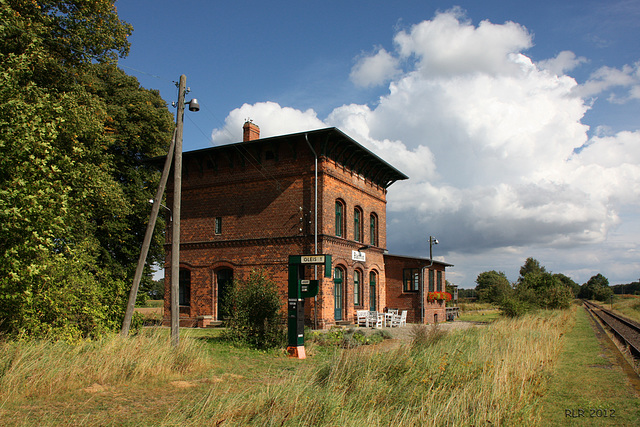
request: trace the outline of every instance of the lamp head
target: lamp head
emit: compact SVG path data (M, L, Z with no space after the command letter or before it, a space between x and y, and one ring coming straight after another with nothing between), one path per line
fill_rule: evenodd
M196 112L200 110L200 107L198 102L195 98L186 103L189 105L189 111Z

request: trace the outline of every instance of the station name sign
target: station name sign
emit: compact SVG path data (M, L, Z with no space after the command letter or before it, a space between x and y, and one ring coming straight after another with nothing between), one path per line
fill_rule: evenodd
M324 264L325 262L325 256L323 255L304 255L300 257L300 263L303 264Z

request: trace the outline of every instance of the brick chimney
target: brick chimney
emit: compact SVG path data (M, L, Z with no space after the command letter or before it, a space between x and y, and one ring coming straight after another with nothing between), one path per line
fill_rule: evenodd
M247 120L243 126L243 142L251 141L256 140L260 138L260 128L250 120Z

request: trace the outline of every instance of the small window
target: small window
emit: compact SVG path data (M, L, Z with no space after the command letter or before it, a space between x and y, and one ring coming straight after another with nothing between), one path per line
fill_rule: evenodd
M338 237L344 237L344 206L342 202L338 200L335 204L335 235Z
M354 273L354 289L353 293L354 301L354 306L361 306L361 288L360 290L361 282L361 273L359 270L355 270Z
M412 291L418 291L420 283L420 269L403 269L403 289L405 292Z
M217 217L215 218L214 227L214 232L217 236L218 235L222 234L222 219L221 217Z
M443 280L443 276L442 271L437 271L437 291L442 292L446 289L444 289Z
M354 240L358 242L362 242L362 212L360 208L356 207L354 210Z
M435 283L434 276L434 272L433 270L429 270L429 292L434 292Z
M378 246L378 220L376 214L371 213L370 218L370 244L373 246Z

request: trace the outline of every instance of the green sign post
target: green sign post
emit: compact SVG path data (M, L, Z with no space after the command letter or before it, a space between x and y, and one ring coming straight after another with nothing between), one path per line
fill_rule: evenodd
M306 265L324 265L324 277L331 278L331 255L290 255L288 266L288 345L287 350L290 356L302 359L306 358L304 346L304 299L314 297L318 294L319 286L319 280L307 280L302 278L304 275L304 269Z

